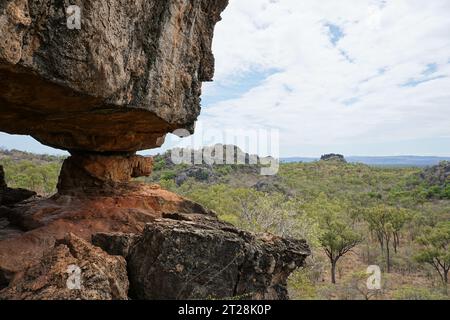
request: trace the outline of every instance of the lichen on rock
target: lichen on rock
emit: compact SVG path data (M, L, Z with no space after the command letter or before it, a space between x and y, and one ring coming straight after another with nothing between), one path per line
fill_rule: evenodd
M167 214L164 219L158 219L147 225L142 235L106 234L95 235L92 241L109 253L123 255L127 258L132 297L140 299L214 299L239 297L244 299L288 299L287 278L297 268L303 266L306 257L310 255L310 251L305 241L283 238L268 234L257 235L239 230L231 225L208 216L193 214Z

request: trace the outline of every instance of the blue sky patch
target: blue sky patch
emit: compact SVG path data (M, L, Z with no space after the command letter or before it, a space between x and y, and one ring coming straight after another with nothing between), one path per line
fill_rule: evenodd
M438 69L438 65L435 63L430 63L432 64L428 64L426 68L423 72L422 75L427 76L428 76L436 72L437 72Z
M446 76L440 75L442 76L437 76L429 78L421 79L411 79L405 83L400 86L402 87L415 87L421 84L431 81L440 79L447 78Z
M344 101L343 100L343 104L346 106L350 106L353 105L361 100L357 97L353 97Z
M247 73L243 76L230 83L222 83L216 82L214 85L213 92L210 93L206 92L202 95L202 106L206 107L213 104L223 101L239 98L250 90L259 86L270 76L279 72L279 70L273 69L268 70L260 71L252 71Z
M401 87L415 87L423 83L439 79L447 78L447 76L441 75L435 76L431 76L434 75L438 70L438 65L435 63L431 63L426 66L425 70L421 73L421 77L409 79L406 83L402 84Z
M335 24L329 23L325 24L329 31L329 38L331 43L335 46L336 46L340 39L342 39L345 35L342 29L342 28Z

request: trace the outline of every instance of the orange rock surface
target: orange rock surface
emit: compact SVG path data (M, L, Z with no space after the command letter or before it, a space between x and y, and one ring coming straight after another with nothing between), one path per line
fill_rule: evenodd
M145 224L161 217L166 213L193 213L209 215L215 215L198 204L163 189L156 185L146 185L132 182L127 190L122 189L120 194L106 195L56 195L48 199L31 199L11 208L3 207L0 211L0 215L5 216L18 229L16 233L0 240L0 273L9 280L18 272L40 260L46 252L53 248L57 239L62 239L70 232L86 240L90 241L92 235L99 232L110 232L139 233L143 231Z

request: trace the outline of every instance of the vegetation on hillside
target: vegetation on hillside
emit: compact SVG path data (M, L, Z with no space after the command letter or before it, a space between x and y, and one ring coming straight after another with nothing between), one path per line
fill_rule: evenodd
M259 176L259 168L246 165L202 165L190 166L173 164L167 154L155 157L154 175L141 180L148 183L159 183L165 188L190 198L217 212L220 218L246 230L258 232L269 232L280 235L307 239L314 253L308 260L308 266L292 275L290 281L291 297L298 299L448 299L448 274L450 267L450 182L448 178L447 164L424 170L417 168L387 168L345 163L341 161L319 161L311 163L297 163L281 164L278 175L270 177ZM28 188L44 195L54 192L62 158L41 156L15 152L8 154L3 151L0 155L0 164L5 167L7 181L10 186ZM368 290L366 283L369 276L366 272L368 265L378 265L382 271L382 285L380 290Z
M7 185L12 188L22 188L36 191L38 193L44 195L49 195L55 193L59 172L64 158L55 156L45 155L40 155L14 150L0 150L0 163L4 168Z

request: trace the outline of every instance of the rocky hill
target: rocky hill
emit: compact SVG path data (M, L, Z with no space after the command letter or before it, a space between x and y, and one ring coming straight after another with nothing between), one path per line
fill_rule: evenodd
M425 169L421 174L421 178L431 185L437 185L439 186L450 185L450 162L448 161L444 161L439 164L440 165L430 167Z

